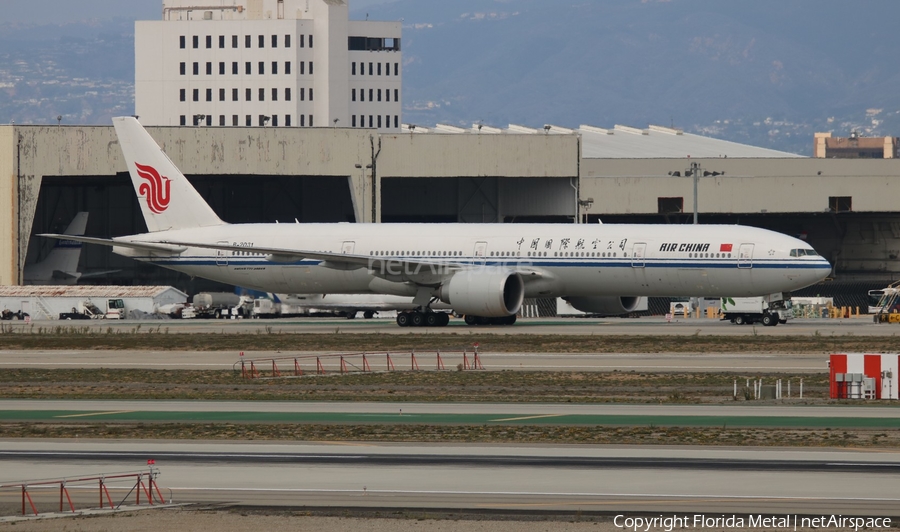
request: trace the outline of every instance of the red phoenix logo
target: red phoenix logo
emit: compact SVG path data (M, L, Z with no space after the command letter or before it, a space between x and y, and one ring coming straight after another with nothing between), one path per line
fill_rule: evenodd
M165 176L161 176L155 168L135 163L138 175L147 181L139 185L139 195L144 196L151 211L156 214L160 214L167 209L170 199L170 192L171 180Z

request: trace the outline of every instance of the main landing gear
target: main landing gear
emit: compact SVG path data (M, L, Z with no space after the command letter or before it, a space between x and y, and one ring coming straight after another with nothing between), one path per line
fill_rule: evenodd
M418 310L416 311L399 312L396 319L397 324L401 327L442 327L448 325L450 317L448 313L428 311L423 312Z

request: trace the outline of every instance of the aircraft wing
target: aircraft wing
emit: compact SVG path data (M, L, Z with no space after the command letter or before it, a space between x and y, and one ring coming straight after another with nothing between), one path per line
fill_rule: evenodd
M86 243L102 245L113 247L122 247L146 251L176 254L184 252L187 248L163 243L143 242L109 239L61 234L39 234L35 236L58 239L76 241Z
M423 259L381 257L331 252L326 252L281 248L236 246L230 245L165 240L159 243L164 245L182 247L193 247L228 251L247 252L264 255L270 262L288 263L306 259L323 261L321 266L340 270L369 269L376 276L396 282L411 282L422 285L437 285L457 271L465 269L465 265L449 262L441 262Z

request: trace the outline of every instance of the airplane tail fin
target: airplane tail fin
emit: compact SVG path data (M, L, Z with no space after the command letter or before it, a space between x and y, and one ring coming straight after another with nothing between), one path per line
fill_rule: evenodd
M59 240L44 262L52 264L53 270L57 270L63 272L76 272L81 253L82 243L70 240ZM82 236L85 234L88 217L89 212L78 212L66 229L63 234L75 236Z
M180 171L134 117L114 117L113 122L119 141L148 230L152 232L175 229L212 226L224 224Z

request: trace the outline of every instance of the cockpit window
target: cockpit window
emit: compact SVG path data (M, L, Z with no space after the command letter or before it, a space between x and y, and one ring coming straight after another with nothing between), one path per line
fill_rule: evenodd
M818 256L818 254L815 250L811 249L792 249L790 253L791 257L815 256Z

